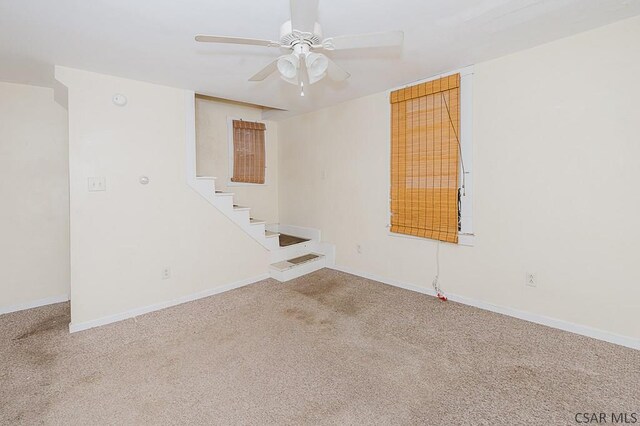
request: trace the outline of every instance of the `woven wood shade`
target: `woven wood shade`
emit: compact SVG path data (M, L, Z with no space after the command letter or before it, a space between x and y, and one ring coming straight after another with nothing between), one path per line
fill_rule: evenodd
M231 181L236 182L260 184L265 184L265 134L266 126L262 123L233 120L233 174Z
M391 232L455 243L458 242L459 132L460 124L460 75L457 74L392 92L390 97L391 109Z

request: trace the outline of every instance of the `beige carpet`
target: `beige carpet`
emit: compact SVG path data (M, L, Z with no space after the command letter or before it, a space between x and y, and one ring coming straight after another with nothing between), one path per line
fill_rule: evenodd
M575 412L628 412L640 410L640 352L434 298L335 271L323 270L285 284L270 280L202 300L84 332L68 335L69 305L61 304L0 316L0 424L114 424L403 424L450 425L465 424L510 425L575 424Z

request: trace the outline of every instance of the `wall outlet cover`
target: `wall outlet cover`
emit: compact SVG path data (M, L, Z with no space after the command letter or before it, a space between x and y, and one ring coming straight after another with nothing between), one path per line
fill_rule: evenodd
M170 268L166 267L162 269L162 279L165 280L170 278L171 276L171 272Z
M527 272L526 275L526 285L529 286L533 287L537 287L537 285L536 274Z
M91 192L106 191L106 178L104 177L89 177L88 180L88 191Z

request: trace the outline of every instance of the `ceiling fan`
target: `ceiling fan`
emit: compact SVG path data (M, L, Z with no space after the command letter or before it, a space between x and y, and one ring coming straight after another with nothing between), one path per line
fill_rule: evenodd
M391 46L397 46L402 44L404 36L403 31L398 31L342 36L323 38L321 27L317 22L318 8L318 0L290 0L291 19L283 24L280 29L280 41L235 37L208 35L196 35L195 40L199 42L223 43L253 45L291 50L291 53L280 56L250 78L249 81L262 81L274 72L279 71L281 78L288 82L300 86L302 96L304 96L304 80L313 84L328 75L331 79L338 81L346 80L351 75L336 64L324 54L317 51L324 51Z

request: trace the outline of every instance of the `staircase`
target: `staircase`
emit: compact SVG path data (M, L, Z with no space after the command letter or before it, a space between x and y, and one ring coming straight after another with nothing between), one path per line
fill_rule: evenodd
M334 246L320 241L320 232L315 229L280 225L276 224L267 225L264 221L251 217L250 208L238 205L234 203L233 193L215 190L215 177L197 176L194 183L196 191L233 222L271 253L270 276L282 282L313 272L333 263L334 255ZM294 236L302 238L301 242L283 247L280 244L281 231L289 236Z
M334 264L335 254L335 247L330 244L321 242L319 230L308 228L271 224L267 225L265 221L253 218L249 207L237 205L234 201L234 193L216 190L216 178L209 176L197 176L196 167L195 99L195 93L186 91L185 103L186 117L186 161L187 183L198 193L257 242L270 252L271 260L269 270L271 277L283 282ZM284 247L280 246L280 233L305 239L305 241Z

